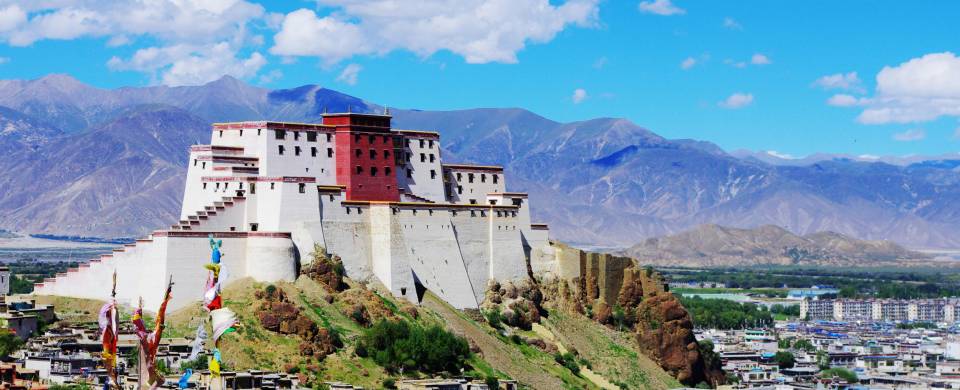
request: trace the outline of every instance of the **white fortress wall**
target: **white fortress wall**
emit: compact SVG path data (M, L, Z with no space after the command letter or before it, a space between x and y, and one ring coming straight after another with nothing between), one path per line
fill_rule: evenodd
M373 276L373 271L371 265L370 242L370 226L368 217L369 211L367 204L342 204L339 200L332 202L327 202L325 196L322 204L324 217L322 222L323 234L327 244L326 250L341 257L346 272L352 279L365 280Z
M453 209L433 207L426 204L422 206L392 206L392 224L398 231L393 235L394 247L405 248L406 252L394 253L393 261L407 263L401 271L404 277L410 280L406 297L416 304L415 295L410 295L414 287L410 271L414 272L422 285L456 308L478 308L479 299L475 288L475 279L471 277L461 252L460 244L455 233L451 216Z
M488 211L489 207L468 207L455 209L457 214L452 217L453 231L456 236L465 267L470 278L473 291L478 302L482 302L488 282L492 275L490 267L490 215Z
M488 193L505 193L505 179L502 168L497 166L490 166L459 164L443 164L444 175L449 186L448 201L457 204L483 204L487 199Z
M514 208L498 208L489 210L490 232L490 275L492 279L502 281L527 279L526 257L521 238L521 231L517 226L517 219Z

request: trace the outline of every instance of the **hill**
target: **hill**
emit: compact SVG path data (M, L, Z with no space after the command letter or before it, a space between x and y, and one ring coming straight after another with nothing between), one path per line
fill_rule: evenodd
M638 259L639 263L663 266L710 267L767 265L848 266L906 266L923 264L932 259L929 255L909 250L889 241L867 241L832 232L819 232L801 236L776 226L768 225L752 229L741 229L709 224L675 235L648 239L625 250L624 254Z
M858 239L889 240L914 248L960 248L960 160L948 155L936 160L898 160L893 164L827 156L789 165L742 154L731 155L709 142L665 138L622 118L600 118L567 123L556 122L519 108L485 108L448 111L392 109L395 128L440 130L445 161L502 164L508 172L510 190L530 192L535 220L550 223L555 238L577 243L626 247L646 238L671 234L709 223L744 228L775 224L799 235L831 230ZM208 142L210 122L260 119L317 122L325 111L382 111L383 106L315 85L276 90L255 87L229 77L200 86L97 89L64 75L50 75L38 80L0 80L0 152L0 186L16 190L0 192L0 228L21 232L92 236L136 236L177 221L187 145Z

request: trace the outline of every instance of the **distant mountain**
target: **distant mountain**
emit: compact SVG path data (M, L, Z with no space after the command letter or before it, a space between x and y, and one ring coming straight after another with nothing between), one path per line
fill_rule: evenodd
M940 155L930 156L921 155L897 156L854 155L846 154L817 153L803 157L797 157L781 154L774 151L753 151L740 149L730 152L731 155L745 160L765 163L773 165L792 166L805 166L821 162L835 160L847 160L861 162L880 162L893 165L903 166L930 161L953 160L960 160L960 153L948 153Z
M535 220L550 223L553 237L575 243L626 247L646 238L676 233L707 223L746 228L775 224L798 234L831 231L862 239L889 240L912 247L960 248L960 158L895 164L830 158L807 164L776 164L756 158L732 156L708 141L666 139L625 119L603 118L562 124L518 108L488 108L450 111L392 110L395 128L440 130L445 161L501 164L508 172L508 189L530 192ZM98 89L59 74L39 79L0 81L0 129L13 128L12 136L0 136L0 186L10 191L0 191L0 228L35 233L94 236L136 236L176 221L189 144L210 142L210 122L249 120L319 121L324 111L382 112L383 106L315 85L279 90L258 88L228 77L201 86Z
M931 259L928 255L906 249L889 241L866 241L831 232L821 232L800 236L776 226L769 225L751 229L739 229L707 224L679 234L657 238L651 238L627 249L624 253L638 259L640 263L662 266L717 267L764 265L849 266L880 266L917 264Z

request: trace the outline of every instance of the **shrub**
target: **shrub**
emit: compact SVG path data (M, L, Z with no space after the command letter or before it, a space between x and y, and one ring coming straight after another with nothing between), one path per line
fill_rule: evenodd
M401 368L429 373L459 373L470 353L469 345L465 339L449 332L439 326L435 325L424 328L402 321L380 320L365 332L357 346L358 356L361 351L368 355L378 364L392 372L396 372Z
M485 313L485 317L488 324L495 329L502 329L502 317L499 308L494 309L489 311Z
M850 383L858 383L858 378L855 372L844 368L836 367L821 371L821 378L826 378L828 379L836 376Z
M382 381L382 384L383 388L388 389L395 389L396 387L395 379L391 378L387 378Z
M517 334L512 334L510 338L513 343L516 344L523 344L523 339Z
M558 352L554 356L555 361L568 369L576 375L579 375L580 368L576 361L575 356L569 352L562 354Z
M498 378L497 378L493 376L487 376L485 379L485 383L489 389L493 390L495 389L499 389L500 387Z

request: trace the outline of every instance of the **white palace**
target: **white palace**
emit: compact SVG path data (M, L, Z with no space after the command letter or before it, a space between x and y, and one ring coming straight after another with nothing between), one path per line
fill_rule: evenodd
M169 276L175 281L171 309L182 308L201 298L210 252L208 234L222 241L224 277L228 281L248 277L264 282L295 280L299 267L309 261L315 244L342 257L348 277L368 282L375 278L395 295L418 303L426 288L458 308L478 308L489 280L514 280L526 278L529 272L557 271L557 254L548 241L547 225L531 223L527 194L508 192L502 167L443 163L438 132L392 130L390 115L344 113L323 115L323 124L260 122L214 123L210 145L191 146L180 222L35 285L35 293L106 300L109 296L112 272L118 272L118 300L129 305L142 296L147 307L157 307Z

